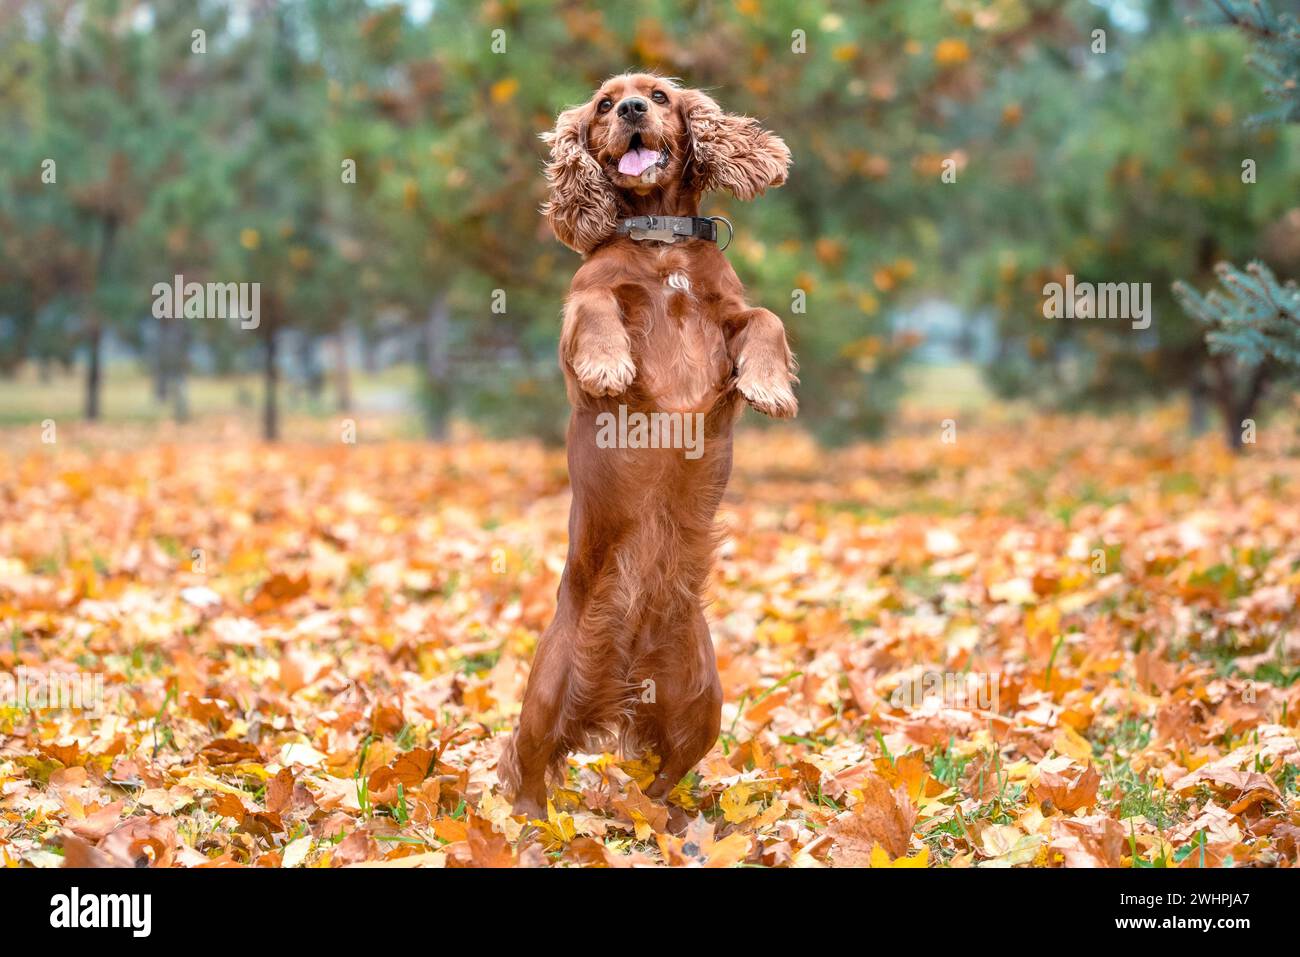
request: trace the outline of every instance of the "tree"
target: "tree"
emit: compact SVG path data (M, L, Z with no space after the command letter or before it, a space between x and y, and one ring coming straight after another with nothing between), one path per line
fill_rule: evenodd
M1185 282L1174 283L1174 292L1185 311L1205 327L1206 342L1215 358L1214 374L1228 445L1236 451L1243 446L1242 423L1253 418L1255 410L1279 368L1300 369L1300 295L1294 282L1280 283L1266 264L1255 262L1242 271L1225 262L1215 268L1225 291L1213 291L1203 297ZM1210 0L1207 23L1233 26L1255 43L1250 62L1265 76L1265 96L1277 106L1251 119L1254 125L1300 123L1300 24L1293 15L1275 13L1266 0Z
M1185 284L1177 284L1176 291L1184 309L1207 328L1206 338L1215 360L1214 368L1223 402L1225 433L1229 446L1235 450L1243 446L1243 424L1251 418L1278 366L1300 371L1300 290L1294 282L1280 283L1264 263L1251 263L1244 272L1224 262L1216 268L1224 291L1213 290L1204 297Z
M972 218L986 227L990 238L966 258L962 272L964 297L970 304L992 303L999 347L989 375L1001 392L1067 408L1187 391L1195 411L1206 391L1227 402L1198 324L1179 310L1169 287L1178 276L1209 277L1217 258L1258 254L1259 231L1284 213L1295 194L1294 178L1285 170L1293 143L1270 130L1240 124L1256 103L1255 79L1240 59L1246 48L1240 38L1190 29L1179 21L1172 4L1148 4L1145 21L1119 26L1097 8L1077 21L1079 32L1056 47L1041 44L1039 59L1001 77L1005 136L989 151L981 150L979 168L987 185L988 215ZM1147 283L1150 319L1046 318L1044 290L1071 277L1078 284ZM1269 173L1254 184L1244 175L1243 160Z

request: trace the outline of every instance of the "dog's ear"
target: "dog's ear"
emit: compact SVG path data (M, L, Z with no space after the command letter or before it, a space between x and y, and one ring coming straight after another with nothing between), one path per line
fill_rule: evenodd
M588 104L560 112L554 130L540 135L550 145L551 157L545 171L550 194L541 211L562 243L585 255L617 229L616 197L612 186L587 146L586 133L592 106Z
M682 90L679 102L688 137L688 154L685 174L689 184L700 192L726 189L740 200L750 200L760 195L768 188L783 185L791 159L790 151L781 138L763 128L753 118L725 113L711 97L695 90Z

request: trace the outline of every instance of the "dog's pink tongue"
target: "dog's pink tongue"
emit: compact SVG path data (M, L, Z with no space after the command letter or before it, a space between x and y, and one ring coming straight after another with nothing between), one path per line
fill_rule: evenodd
M621 158L618 168L619 172L627 175L638 176L657 162L660 155L655 151L641 147L634 150L630 150Z

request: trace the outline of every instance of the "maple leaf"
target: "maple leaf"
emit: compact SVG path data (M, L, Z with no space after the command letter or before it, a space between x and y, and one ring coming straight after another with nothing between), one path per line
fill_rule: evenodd
M861 791L862 798L848 811L838 817L828 830L835 844L835 862L847 866L869 866L871 850L878 844L893 857L905 857L910 843L917 812L903 787L891 789L880 776L872 776L865 781Z
M719 800L719 805L723 811L725 820L730 823L736 824L757 816L762 810L761 803L757 802L750 803L750 798L755 792L753 785L746 783L740 783L726 790Z
M638 840L645 841L652 835L663 831L667 826L668 812L665 807L656 804L643 794L636 782L631 782L623 795L614 799L612 805L622 818L632 824Z
M1096 803L1097 791L1101 781L1101 775L1091 763L1081 769L1071 764L1066 770L1060 771L1041 770L1038 779L1033 788L1036 799L1042 804L1050 803L1055 808L1068 813L1092 806Z
M1096 815L1091 817L1053 820L1049 854L1067 867L1121 867L1126 835L1123 826L1116 819L1103 815Z

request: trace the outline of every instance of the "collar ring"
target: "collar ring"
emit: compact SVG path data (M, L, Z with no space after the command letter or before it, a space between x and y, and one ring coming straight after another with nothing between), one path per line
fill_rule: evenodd
M719 251L724 251L731 243L734 236L734 228L730 220L722 216L711 216L707 218L715 223L721 223L727 226L728 234L726 243L719 246Z

